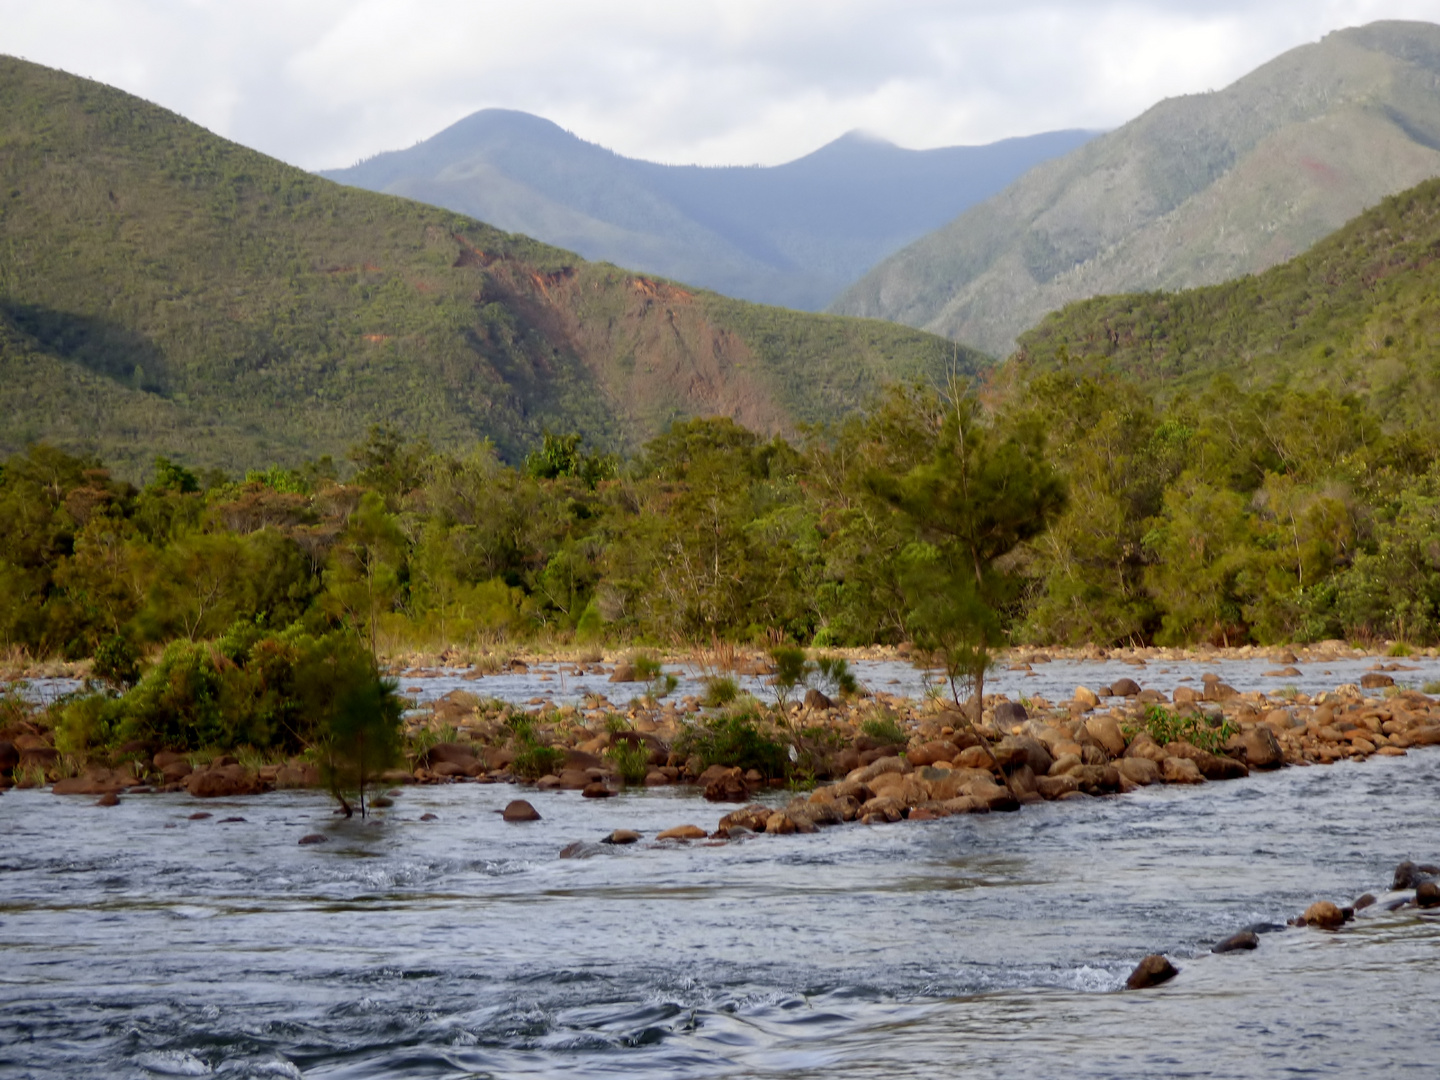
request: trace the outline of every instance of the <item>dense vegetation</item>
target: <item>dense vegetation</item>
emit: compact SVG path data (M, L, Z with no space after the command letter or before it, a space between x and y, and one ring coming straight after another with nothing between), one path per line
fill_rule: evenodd
M1028 371L1062 368L1071 361L1105 361L1109 368L1161 393L1204 386L1218 373L1250 386L1285 385L1356 393L1392 426L1404 424L1432 432L1435 422L1433 406L1440 382L1440 182L1434 179L1381 203L1300 257L1264 273L1215 286L1176 293L1155 293L1102 297L1067 307L1021 338L1018 360Z
M139 481L157 453L180 457L195 466L243 469L340 455L376 422L423 432L437 448L457 450L488 438L506 460L519 461L548 430L581 432L594 444L629 453L678 417L719 412L769 432L832 419L891 379L936 378L952 366L971 371L984 358L908 328L761 308L639 277L433 207L340 186L216 137L173 114L107 86L0 56L0 417L0 451L15 452L34 440L103 457L118 475Z
M499 640L707 642L719 640L845 645L913 639L937 651L1014 642L1266 642L1339 637L1427 642L1440 638L1440 463L1434 442L1384 427L1359 399L1325 390L1245 392L1225 381L1161 407L1131 381L1077 364L1036 377L990 408L969 391L891 390L863 416L811 434L802 445L760 436L724 418L678 422L627 463L588 453L577 438L551 438L518 469L502 464L488 443L446 454L379 428L351 454L345 478L330 460L232 478L192 472L162 459L143 490L114 480L99 464L39 445L6 461L0 481L0 643L38 655L86 656L116 637L136 647L217 639L240 624L316 638L348 628L372 651L470 649Z
M903 321L1005 355L1019 335L1065 303L1096 295L1207 285L1266 269L1298 254L1377 201L1440 173L1440 26L1423 22L1379 22L1332 33L1319 42L1291 50L1222 90L1167 99L1134 120L1057 160L1036 168L1002 192L892 256L851 287L830 310Z

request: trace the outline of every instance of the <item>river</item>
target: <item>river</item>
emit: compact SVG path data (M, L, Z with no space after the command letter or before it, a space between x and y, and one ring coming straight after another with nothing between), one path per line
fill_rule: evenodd
M626 826L648 834L689 821L711 829L724 809L672 788L631 792L597 804L572 792L528 793L544 820L506 825L496 812L518 792L505 784L407 788L372 822L336 820L322 794L301 791L206 803L181 795L127 796L113 809L43 791L7 791L0 801L0 1072L5 1077L677 1077L1111 1077L1436 1076L1440 1061L1440 916L1369 910L1338 934L1293 929L1264 935L1255 953L1210 955L1209 944L1249 923L1282 922L1314 901L1383 892L1398 861L1440 858L1440 752L1419 750L1406 757L1288 770L1229 783L1153 788L1120 798L1029 806L1021 812L748 839L720 846L643 843L561 860L560 848ZM1156 950L1171 955L1182 974L1155 991L1117 992L1138 958ZM300 847L299 837L319 830L330 842Z

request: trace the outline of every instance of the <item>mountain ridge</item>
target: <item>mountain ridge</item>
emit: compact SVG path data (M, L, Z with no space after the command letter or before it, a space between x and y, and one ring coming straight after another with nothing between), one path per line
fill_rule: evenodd
M1042 164L1000 193L881 263L829 307L834 312L892 319L1004 354L1020 333L1051 311L1086 296L1210 284L1267 268L1295 255L1381 199L1440 173L1440 26L1428 23L1381 22L1331 33L1319 42L1290 50L1221 90L1165 100L1130 122L1065 156Z
M324 170L319 174L339 182L427 201L575 250L585 256L696 284L736 297L808 310L821 308L877 260L994 191L1036 163L1089 141L1093 132L1063 131L1005 140L983 146L909 150L863 132L851 132L790 162L775 166L667 165L630 158L578 137L546 119L513 110L482 109L410 148L376 155L345 169Z

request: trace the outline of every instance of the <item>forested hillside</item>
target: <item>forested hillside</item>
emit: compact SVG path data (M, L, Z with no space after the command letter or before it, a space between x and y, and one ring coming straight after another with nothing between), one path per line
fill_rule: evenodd
M953 366L970 369L984 359L935 337L899 327L757 307L599 264L434 207L342 187L221 139L173 114L109 87L11 58L0 60L0 449L14 451L33 439L100 454L122 475L139 475L158 453L228 471L342 453L378 421L425 434L436 447L463 447L488 437L512 460L537 445L544 430L579 432L600 447L629 450L678 417L719 413L768 432L841 415L888 380L938 376Z
M1271 267L1297 255L1379 200L1440 174L1440 25L1416 22L1382 22L1338 32L1284 54L1223 90L1162 101L1136 119L1061 158L1037 167L1009 188L878 265L831 307L833 311L891 319L934 331L1000 354L1047 313L1087 296L1212 284Z
M1167 394L1202 387L1219 374L1245 387L1287 386L1309 390L1323 387L1362 396L1393 428L1404 425L1434 431L1440 378L1440 181L1435 179L1385 201L1296 259L1260 274L1215 286L1179 292L1110 296L1070 305L1021 337L1017 361L1032 368L1055 368L1073 360L1102 359L1114 370Z

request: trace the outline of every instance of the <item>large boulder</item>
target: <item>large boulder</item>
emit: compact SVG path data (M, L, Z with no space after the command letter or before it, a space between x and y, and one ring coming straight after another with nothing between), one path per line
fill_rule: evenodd
M237 764L227 764L208 768L203 771L191 773L185 780L186 788L192 796L203 798L230 797L257 794L264 790L258 775Z
M1283 750L1273 730L1266 724L1248 725L1228 740L1226 746L1227 753L1246 764L1249 768L1262 769L1279 768L1284 762Z
M995 762L1007 770L1027 764L1038 777L1049 773L1054 762L1051 752L1040 740L1027 736L1013 736L1008 736L996 743L992 749Z
M1123 755L1127 758L1145 758L1160 764L1167 755L1163 749L1148 732L1141 732L1133 739Z
M1256 933L1250 930L1242 930L1226 938L1212 946L1212 953L1223 954L1238 951L1248 951L1258 948L1259 939Z
M750 789L739 767L732 767L712 776L705 784L703 791L704 798L710 801L744 802L749 798Z
M1411 861L1407 860L1399 864L1395 871L1391 888L1396 891L1417 888L1425 882L1431 880L1440 875L1440 868L1432 865L1418 865Z
M729 813L722 817L719 822L719 830L726 831L735 828L741 828L754 832L763 832L768 819L776 811L759 804L750 804Z
M803 704L806 709L816 711L835 709L835 702L829 697L818 689L812 687L806 691Z
M1143 958L1127 979L1126 988L1132 990L1148 988L1163 984L1176 976L1179 972L1163 955L1152 954Z
M993 709L993 718L996 726L1006 730L1028 721L1029 717L1028 713L1024 706L1017 702L1003 701L996 704Z
M1127 757L1117 759L1114 765L1121 777L1133 784L1147 786L1161 781L1162 777L1160 766L1154 761L1145 757Z
M541 820L541 816L534 806L525 800L514 800L507 804L502 813L502 819L507 822L517 823Z
M1088 717L1083 728L1089 736L1112 758L1120 757L1125 753L1127 746L1125 738L1116 719L1109 715Z
M1331 901L1319 901L1309 906L1302 917L1303 925L1316 927L1328 930L1334 930L1343 925L1345 919L1343 911Z
M1141 692L1141 688L1134 680L1127 677L1123 677L1110 685L1108 696L1124 697L1128 698L1137 696Z
M947 741L933 741L924 744L906 753L906 758L913 766L920 767L931 765L937 762L951 762L962 753L956 745Z
M1170 784L1198 784L1204 782L1204 778L1194 761L1187 758L1168 756L1163 759L1160 767L1163 780Z

